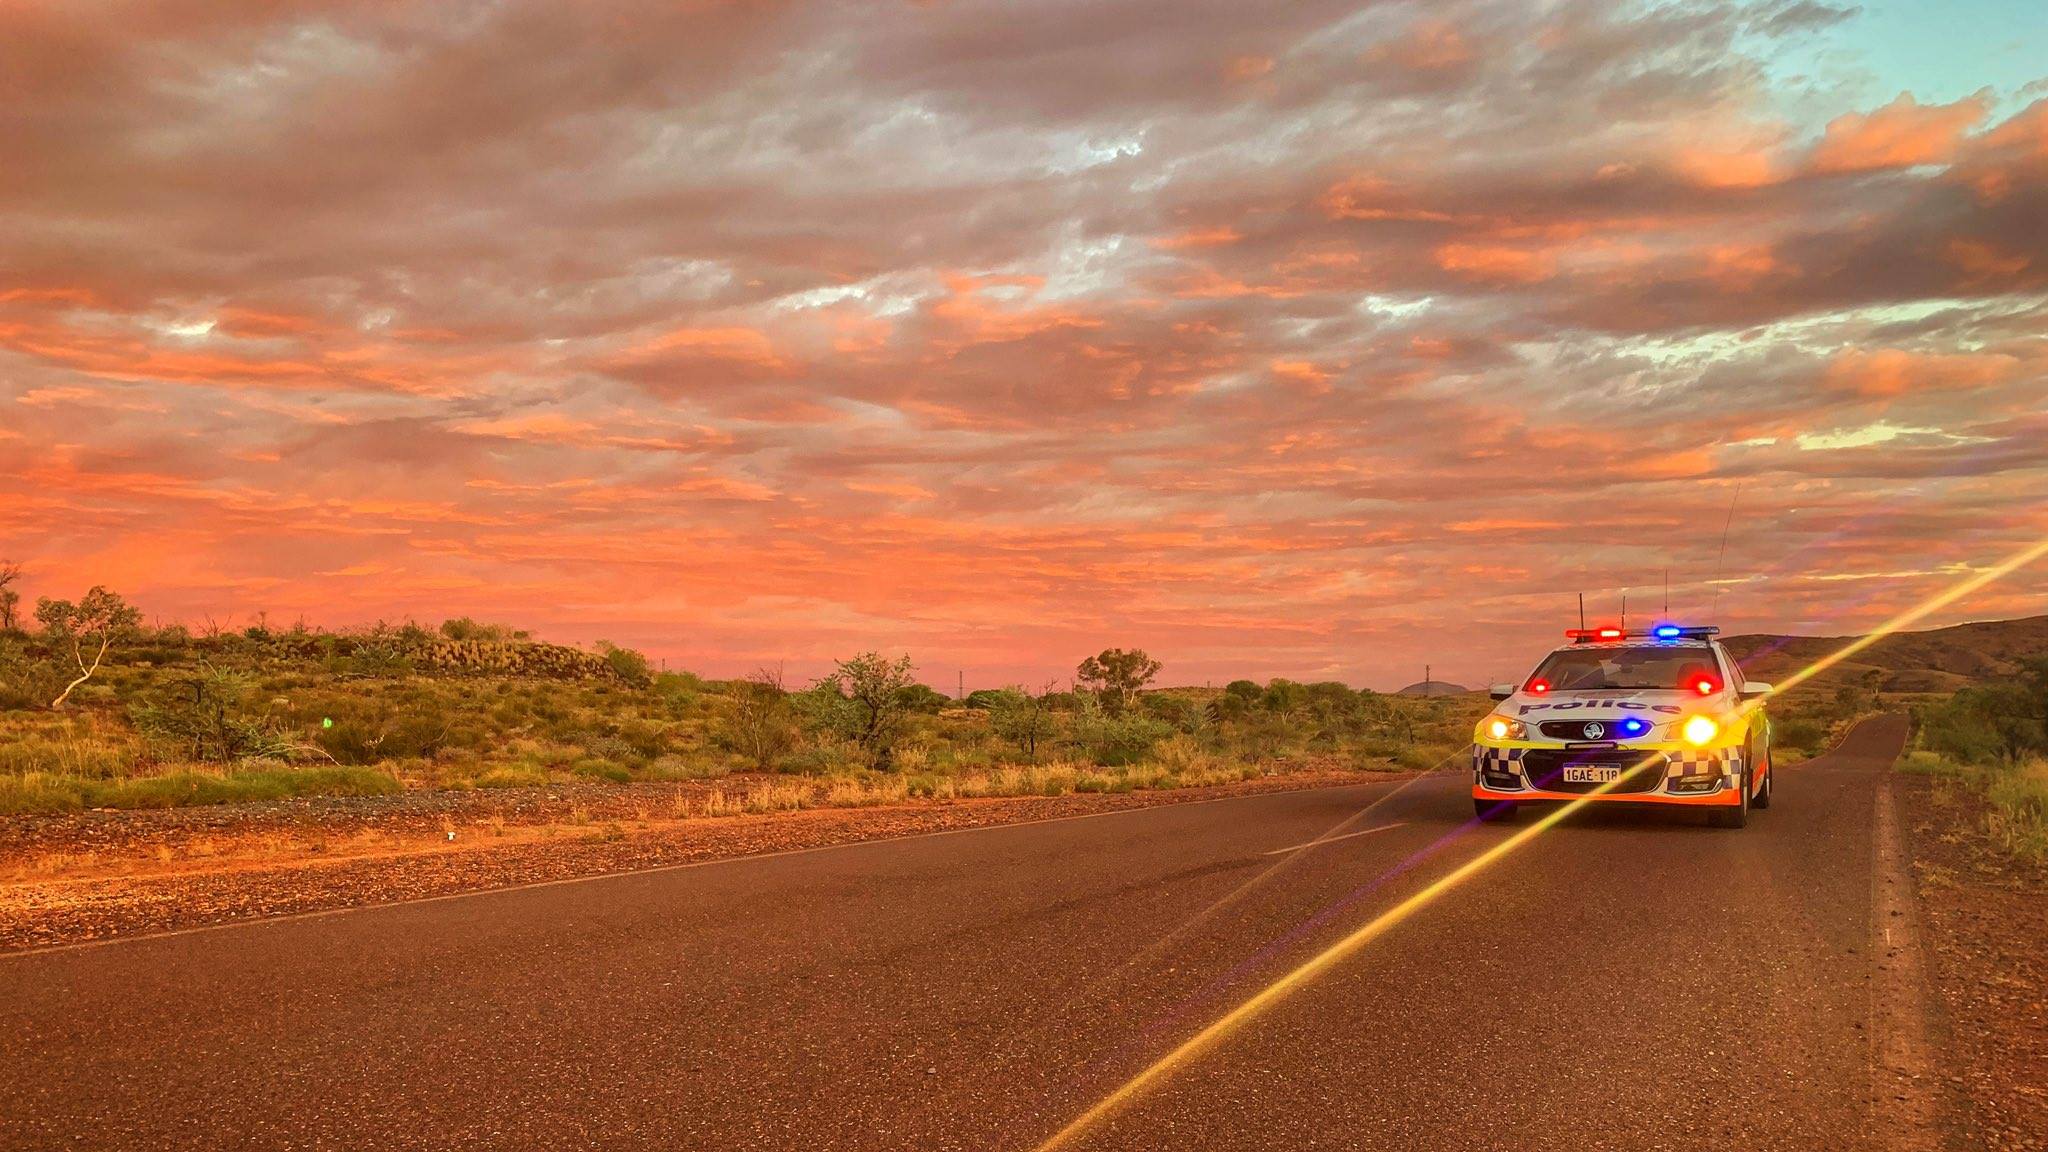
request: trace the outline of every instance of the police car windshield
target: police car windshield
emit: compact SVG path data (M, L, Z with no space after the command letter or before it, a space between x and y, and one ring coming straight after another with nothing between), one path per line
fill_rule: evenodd
M1701 671L1719 677L1711 651L1702 647L1659 646L1643 646L1564 649L1553 653L1533 675L1549 683L1551 691L1653 689L1675 690Z

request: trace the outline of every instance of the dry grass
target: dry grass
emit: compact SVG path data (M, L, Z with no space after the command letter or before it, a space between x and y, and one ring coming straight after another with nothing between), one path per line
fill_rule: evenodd
M96 779L58 773L32 772L0 776L0 814L76 810L86 808L156 808L269 800L312 795L347 796L385 795L402 791L397 779L374 768L326 766L299 768L238 768L184 767L149 776L134 776L118 779Z
M2037 861L2048 860L2048 760L2036 759L1993 772L1985 791L1990 810L1986 817L1987 829L1994 841L2016 856Z
M1980 795L1988 806L1984 818L1984 830L1993 843L2017 858L2048 862L2048 760L2033 758L2023 762L1979 766L1967 765L1925 749L1909 752L1900 763L1900 770L1932 777L1927 800L1937 806L1950 807L1962 802L1966 795Z

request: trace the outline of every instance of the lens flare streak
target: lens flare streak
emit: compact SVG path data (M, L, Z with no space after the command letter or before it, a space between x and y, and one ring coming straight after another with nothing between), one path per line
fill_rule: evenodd
M1265 1011L1307 985L1437 899L1520 848L1648 767L1657 758L1651 755L1580 798L1573 800L1422 888L1274 981L1142 1070L1036 1147L1035 1152L1056 1152L1220 1043ZM1790 675L1772 687L1775 695L1806 681L1886 637L1967 596L2014 571L2048 555L2048 538L1892 617L1877 628ZM1761 707L1764 701L1754 699L1739 706L1744 714Z

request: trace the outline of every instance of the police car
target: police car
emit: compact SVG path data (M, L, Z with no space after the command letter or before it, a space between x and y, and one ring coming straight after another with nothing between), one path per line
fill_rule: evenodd
M1642 633L1616 627L1568 630L1570 643L1551 652L1521 685L1494 685L1495 710L1478 724L1473 747L1473 795L1476 815L1483 820L1511 819L1520 805L1534 801L1577 801L1703 808L1716 826L1743 827L1751 810L1769 808L1773 790L1769 721L1761 706L1772 686L1743 680L1739 666L1713 637L1719 629L1662 624Z

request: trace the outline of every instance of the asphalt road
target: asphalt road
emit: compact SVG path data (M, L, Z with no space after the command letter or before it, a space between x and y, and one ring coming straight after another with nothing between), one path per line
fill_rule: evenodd
M1472 826L1463 776L1203 803L860 845L0 959L0 1147L346 1148L1030 1149L1157 1057L1318 950L1515 832L1515 826ZM1591 813L1566 821L1434 901L1071 1145L1099 1149L1872 1148L1873 803L1904 726L1888 718L1863 725L1837 752L1783 773L1774 806L1741 831L1709 829L1698 814ZM1340 825L1347 838L1288 852Z

